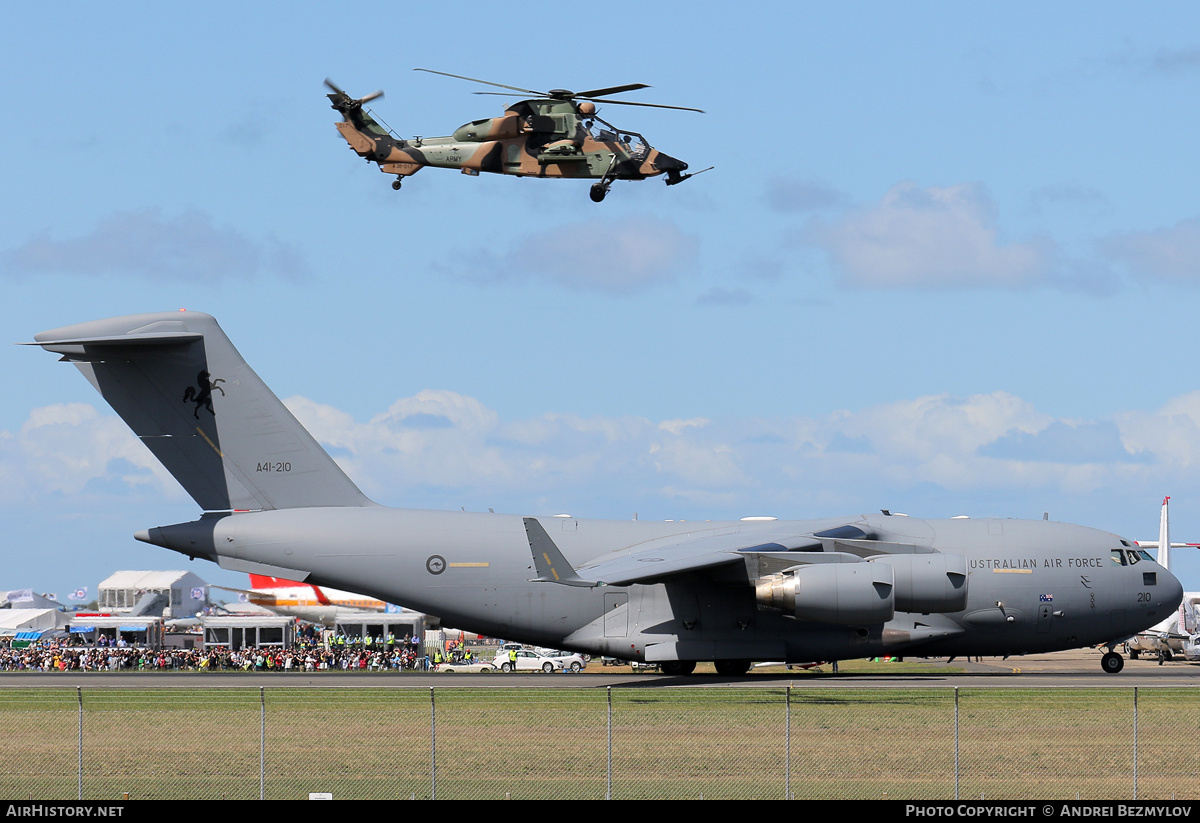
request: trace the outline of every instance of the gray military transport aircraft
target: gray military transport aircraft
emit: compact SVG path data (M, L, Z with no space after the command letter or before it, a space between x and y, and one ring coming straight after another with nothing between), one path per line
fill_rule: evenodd
M1172 614L1183 594L1179 580L1131 542L1100 530L1043 520L973 519L923 520L889 513L799 521L673 522L619 521L396 509L369 500L247 365L211 315L173 311L94 321L39 333L34 343L74 364L204 510L198 520L139 531L135 538L231 569L360 592L441 617L448 624L489 635L628 660L657 662L667 674L690 674L698 661L713 661L722 675L746 673L752 660L814 661L889 655L1013 655L1107 644L1101 667L1114 674L1124 666L1114 646Z

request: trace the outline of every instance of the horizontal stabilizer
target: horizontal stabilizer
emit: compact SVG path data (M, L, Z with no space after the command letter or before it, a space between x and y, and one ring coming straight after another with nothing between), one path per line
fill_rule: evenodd
M203 340L203 335L197 333L177 332L166 332L164 333L145 333L94 337L64 338L54 339L49 342L40 342L26 343L22 345L40 345L47 350L63 353L66 359L75 359L72 355L83 354L83 346L135 346L183 344Z

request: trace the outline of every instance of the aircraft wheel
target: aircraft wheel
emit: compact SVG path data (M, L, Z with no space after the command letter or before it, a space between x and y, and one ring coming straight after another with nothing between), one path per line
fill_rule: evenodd
M714 664L717 674L728 676L733 675L743 675L747 673L751 666L751 661L747 660L715 660Z
M592 201L598 203L604 200L607 193L607 189L602 183L595 183L590 190L590 197Z
M554 671L554 665L548 662L543 664L542 669L543 673L549 674Z
M393 181L391 185L394 190L399 191L402 186L402 182L399 178Z
M1139 651L1135 649L1131 649L1128 653L1129 653L1130 659L1137 660L1139 656Z
M696 667L696 661L667 661L660 664L660 669L662 673L666 675L679 676L692 674Z
M1124 661L1120 654L1113 652L1108 652L1102 658L1102 667L1106 673L1114 674L1119 672L1123 669Z

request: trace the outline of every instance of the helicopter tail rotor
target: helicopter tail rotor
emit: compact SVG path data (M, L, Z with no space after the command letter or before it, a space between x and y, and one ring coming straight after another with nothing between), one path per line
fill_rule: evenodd
M361 109L363 105L385 95L382 89L376 91L357 99L351 98L349 94L340 88L327 77L324 82L334 93L327 95L330 100L333 108L345 115L351 112Z

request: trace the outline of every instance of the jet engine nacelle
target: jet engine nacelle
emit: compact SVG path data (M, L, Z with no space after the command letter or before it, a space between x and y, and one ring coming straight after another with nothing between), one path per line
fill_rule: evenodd
M961 611L966 608L968 584L966 559L960 555L940 553L922 554L893 554L871 558L873 564L887 564L893 569L895 606L898 611L920 613L944 613Z
M756 586L756 598L761 605L789 612L799 619L843 625L855 625L888 622L895 614L894 577L892 565L857 561L853 563L824 563L805 566L761 579Z

